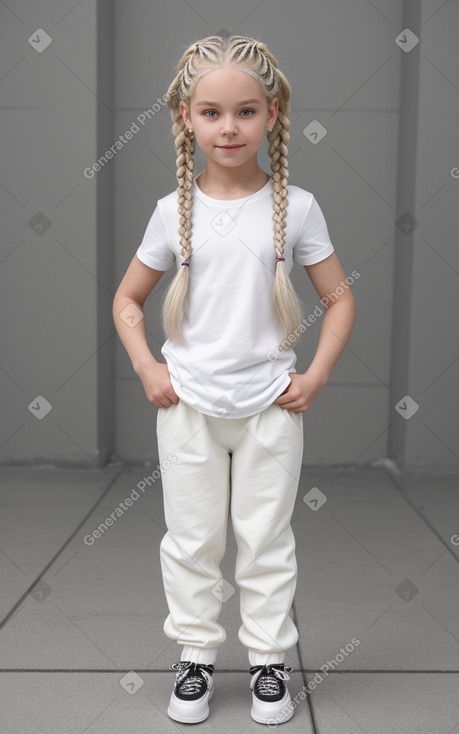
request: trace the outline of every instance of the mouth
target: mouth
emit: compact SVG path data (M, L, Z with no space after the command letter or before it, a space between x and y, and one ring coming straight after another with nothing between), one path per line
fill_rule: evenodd
M218 148L228 150L237 149L243 147L243 145L241 144L239 145L231 145L217 146Z

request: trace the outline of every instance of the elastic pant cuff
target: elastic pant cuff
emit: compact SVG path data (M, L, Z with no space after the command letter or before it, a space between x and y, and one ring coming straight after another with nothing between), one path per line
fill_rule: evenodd
M279 663L283 663L285 660L285 652L280 651L275 653L262 653L250 650L248 652L249 662L250 666L259 665L265 665Z
M217 655L217 648L201 648L194 646L184 646L182 650L181 657L181 661L190 661L196 663L208 664L209 665L215 663Z

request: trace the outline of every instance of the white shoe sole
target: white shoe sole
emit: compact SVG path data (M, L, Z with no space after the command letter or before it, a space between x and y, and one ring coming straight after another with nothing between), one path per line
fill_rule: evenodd
M174 692L172 694L167 712L170 718L181 723L199 723L207 719L209 715L209 707L208 703L214 692L214 684L202 698L196 701L183 701L176 696Z
M294 712L294 708L288 689L282 700L275 702L264 702L259 700L253 692L252 697L252 704L251 715L252 719L258 723L274 725L284 723L292 718Z

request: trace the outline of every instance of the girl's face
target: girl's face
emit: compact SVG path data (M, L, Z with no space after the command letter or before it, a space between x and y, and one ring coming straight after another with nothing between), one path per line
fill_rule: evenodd
M189 111L184 101L179 104L186 125L194 131L196 140L207 159L225 167L236 168L252 160L261 146L266 134L267 129L272 129L276 120L279 103L277 97L269 108L266 97L259 81L234 66L225 66L206 73L198 81L192 96Z

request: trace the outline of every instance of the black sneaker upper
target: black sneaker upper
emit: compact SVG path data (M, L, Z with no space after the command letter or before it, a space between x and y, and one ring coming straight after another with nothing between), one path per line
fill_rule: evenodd
M174 693L180 700L191 701L199 699L207 692L210 678L214 671L214 665L210 665L195 663L188 661L182 661L172 664L171 668L177 671Z
M260 665L252 666L249 671L252 676L259 671L259 675L256 680L253 689L255 694L261 701L270 702L275 702L283 699L286 689L285 681L290 679L288 673L292 671L292 667L287 666L283 663Z

